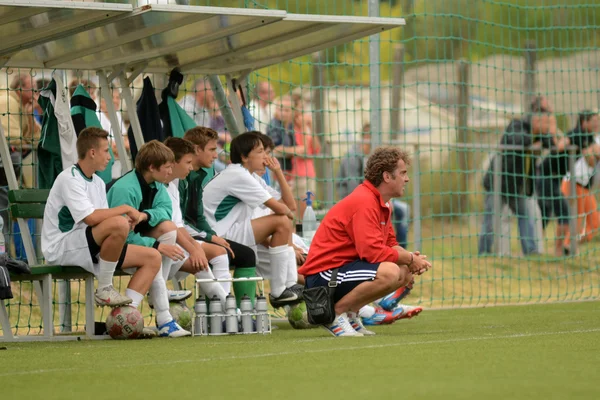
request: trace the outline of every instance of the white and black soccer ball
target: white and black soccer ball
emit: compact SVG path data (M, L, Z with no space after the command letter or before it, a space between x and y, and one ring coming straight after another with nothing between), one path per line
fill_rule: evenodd
M142 334L144 326L143 318L140 312L134 307L128 306L119 307L113 308L106 320L106 326L108 334L114 339L136 339Z
M175 321L184 329L190 331L192 330L193 314L192 310L187 306L185 302L174 302L170 304L170 312Z

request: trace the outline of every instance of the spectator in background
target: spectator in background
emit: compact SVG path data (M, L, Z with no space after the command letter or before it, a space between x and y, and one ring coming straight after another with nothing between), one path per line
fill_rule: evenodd
M24 188L32 188L34 183L33 160L33 156L32 151L36 146L41 134L41 127L35 120L33 111L37 96L34 90L34 83L32 77L28 74L21 74L13 77L9 87L10 91L5 95L0 97L0 119L11 150L11 157L17 164L21 164L23 183Z
M292 100L290 96L286 95L275 101L276 107L275 112L275 116L271 121L267 129L266 134L271 137L276 147L281 146L289 148L295 146L294 124L294 114L292 108ZM276 155L282 170L286 173L290 172L292 168L292 154L285 152L274 152Z
M265 81L257 82L256 89L256 97L249 105L249 109L255 121L254 128L262 133L266 133L270 122L275 115L273 103L274 97L274 91L270 83Z
M43 121L43 111L37 101L34 101L33 108L34 117L37 123L41 125ZM41 78L36 81L36 88L38 93L44 88L48 86L52 80L48 79Z
M577 126L568 134L574 145L578 146L580 156L575 165L575 173L576 191L575 196L577 200L577 232L579 232L578 240L583 242L588 241L596 234L600 228L600 213L598 213L596 200L591 191L596 164L600 161L600 144L596 143L594 135L599 129L600 122L598 114L594 112L586 110L579 114ZM562 183L561 191L566 197L571 196L570 178L570 173L568 173ZM567 229L565 243L565 253L568 253L570 242L570 233Z
M525 199L533 194L533 178L535 170L535 159L528 150L501 150L493 157L501 157L502 162L501 177L501 199L502 205L508 205L511 210L517 217L522 250L525 255L539 254L535 238L533 217L529 214ZM531 107L531 114L524 119L511 121L508 125L499 145L513 145L531 149L549 148L553 145L556 132L556 125L552 124L551 111L545 107L542 96L533 100ZM483 180L483 185L486 192L484 218L479 239L479 255L491 254L494 239L493 228L493 214L502 211L493 209L494 197L493 188L494 162L492 157L489 168Z
M549 129L552 134L552 144L554 148L543 160L540 164L535 188L538 198L538 202L541 212L543 229L545 229L549 221L552 214L557 218L557 226L555 238L555 256L563 256L564 248L563 243L564 239L568 233L569 225L569 210L567 200L562 196L560 188L561 182L569 168L569 155L566 148L570 143L568 137L560 137L554 134L557 130L556 116L550 115L550 125Z
M185 110L188 115L194 119L195 123L199 126L210 127L211 123L211 115L209 110L212 109L214 102L214 94L208 83L202 78L195 80L193 94L188 94L179 100L178 104Z
M287 154L294 154L292 161L292 168L290 172L286 174L286 178L299 205L296 211L296 219L301 220L307 205L303 200L306 196L307 190L315 194L316 188L316 175L314 163L314 156L320 153L321 149L318 139L313 136L312 127L312 119L310 114L304 113L304 107L301 97L295 103L293 113L294 146L287 146L279 145L274 148L274 153L279 156Z
M354 145L344 156L341 161L336 181L337 191L340 200L347 196L359 185L363 182L363 173L367 157L371 150L371 141L370 124L366 123L362 128L362 138L361 142Z

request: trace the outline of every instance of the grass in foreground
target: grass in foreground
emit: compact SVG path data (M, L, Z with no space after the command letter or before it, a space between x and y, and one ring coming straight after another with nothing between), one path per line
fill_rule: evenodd
M593 399L600 398L597 367L600 348L600 302L485 308L425 312L415 319L376 329L377 337L334 339L321 329L297 331L283 325L270 336L203 337L122 342L116 341L1 344L7 350L0 350L0 378L3 398L86 399L122 398L137 399L173 398L178 399L332 399L386 399L390 398L437 399Z

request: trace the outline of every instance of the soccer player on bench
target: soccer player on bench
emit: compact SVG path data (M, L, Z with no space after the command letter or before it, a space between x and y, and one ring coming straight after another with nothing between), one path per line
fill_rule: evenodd
M254 251L249 247L217 235L206 219L204 212L203 197L204 193L203 182L207 176L206 168L212 168L214 162L218 157L217 149L218 133L212 129L204 127L195 127L185 132L184 139L193 143L196 147L196 155L193 161L193 170L184 181L182 178L179 182L180 203L187 229L194 239L200 240L224 247L227 251L229 266L235 268L234 278L256 277L256 256ZM255 298L256 282L239 281L233 282L233 286L239 308L242 295L247 294L251 299ZM213 264L213 273L216 278L221 279L232 278L229 269L223 269ZM227 282L222 282L225 293L230 293L231 284Z
M140 221L128 236L127 243L156 249L162 255L162 265L161 270L156 276L150 288L150 296L156 312L156 321L160 336L177 337L192 335L174 321L169 311L169 297L167 291L166 283L173 261L182 261L185 257L183 250L175 244L177 237L177 228L171 220L172 214L171 202L164 183L168 180L172 172L173 152L163 144L154 140L147 143L140 148L135 161L135 168L110 185L107 196L109 204L113 207L124 205L128 205L138 210L141 214Z
M95 301L97 305L115 307L130 304L137 308L143 295L148 291L160 268L160 254L155 249L125 244L130 230L140 222L141 214L131 206L125 205L109 208L106 194L105 183L94 172L105 170L111 158L109 151L108 133L100 128L91 127L82 130L78 137L76 146L79 160L77 164L61 172L56 179L49 194L44 211L41 245L44 256L48 264L79 266L97 277L98 287L95 293ZM121 295L112 285L112 279L116 268L129 269L136 269L126 290L126 296Z
M295 269L296 263L295 253L291 246L293 211L285 204L276 200L268 190L251 175L264 169L265 163L272 168L276 168L272 160L266 156L259 132L246 132L232 139L230 154L232 164L212 179L205 187L204 206L207 219L218 235L254 248L259 244L270 238L269 256L272 266L277 266L280 273L271 273L271 291L269 298L272 306L276 308L301 301L301 293L295 292L296 279L288 280L287 271ZM272 210L275 214L252 220L253 210L263 204Z
M174 153L175 161L172 166L172 174L167 180L167 191L172 203L172 220L177 227L177 244L185 250L185 260L173 263L169 275L169 279L173 278L178 271L186 274L177 274L178 278L192 273L197 279L215 279L210 267L229 273L229 263L227 255L227 251L224 247L194 239L186 229L184 223L180 206L179 181L185 180L193 168L192 162L196 154L196 145L182 138L169 137L164 143ZM216 295L224 304L227 294L220 283L210 282L200 283L201 290L209 299Z

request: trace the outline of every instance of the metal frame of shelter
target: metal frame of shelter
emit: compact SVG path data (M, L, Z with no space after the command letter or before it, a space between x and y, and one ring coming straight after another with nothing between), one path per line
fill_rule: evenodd
M284 11L174 5L145 5L137 8L127 4L29 0L0 0L0 58L0 67L14 68L86 70L96 72L112 126L118 126L116 110L111 100L110 85L118 77L137 147L141 147L144 141L130 85L142 73L167 73L178 66L183 74L201 74L207 76L231 136L245 131L239 100L235 93L234 85L244 85L245 79L254 70L402 26L406 22L401 18L307 15L291 14ZM34 282L36 294L40 301L44 331L42 338L51 339L55 337L51 312L51 284ZM7 141L0 124L0 154L4 164L10 191L18 189L17 178L12 167ZM29 265L37 264L36 253L26 221L18 218ZM5 340L14 340L4 302L0 301L0 318ZM122 135L113 135L120 154L127 154ZM131 161L126 156L122 161L124 170L132 170ZM225 75L229 91L225 93L219 75ZM91 313L86 312L86 323L93 321L93 307ZM53 74L60 89L64 87L57 74ZM91 327L86 326L86 336L92 337ZM93 290L93 280L91 288L86 281L86 292Z

